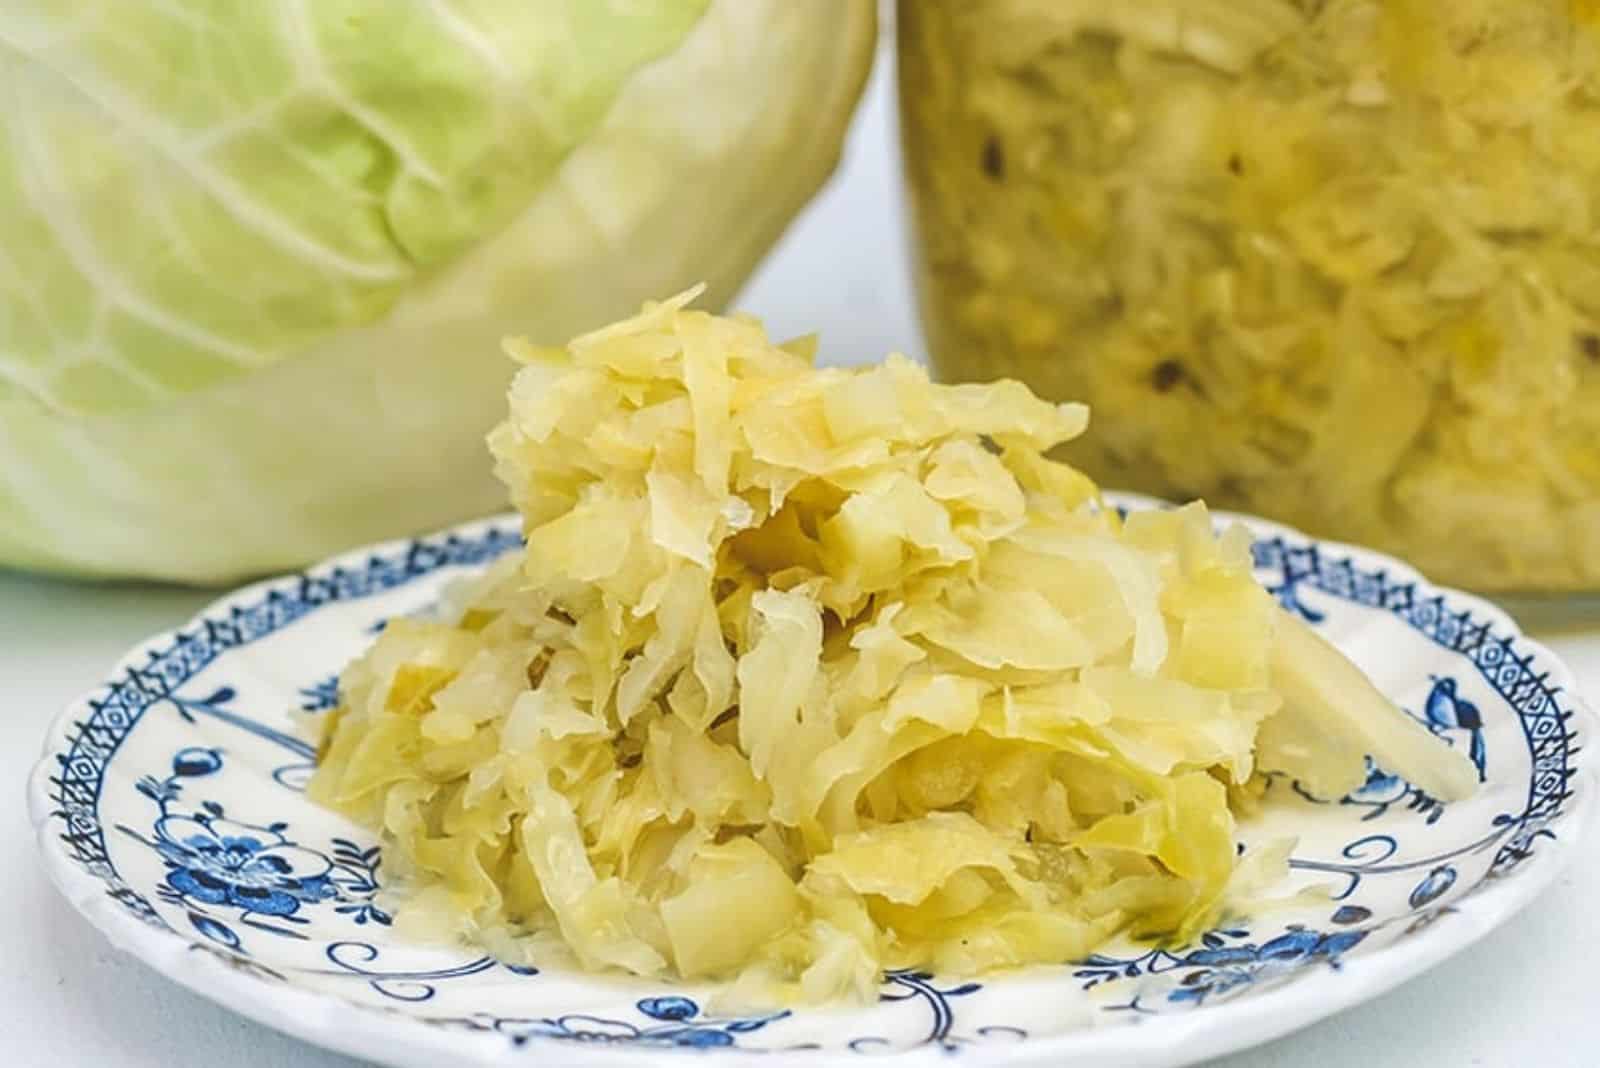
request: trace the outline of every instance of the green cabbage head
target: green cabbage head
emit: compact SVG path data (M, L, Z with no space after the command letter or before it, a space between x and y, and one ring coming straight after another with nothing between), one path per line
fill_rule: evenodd
M209 583L296 565L353 544L441 525L500 504L482 438L501 413L511 369L498 344L510 332L555 341L633 310L640 301L707 280L712 304L726 299L832 169L873 53L874 0L17 0L0 19L0 566Z

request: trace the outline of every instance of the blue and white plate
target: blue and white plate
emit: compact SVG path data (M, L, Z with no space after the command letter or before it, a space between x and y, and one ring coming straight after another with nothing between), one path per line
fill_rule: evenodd
M1397 561L1252 520L1258 573L1282 602L1330 636L1399 704L1477 762L1484 784L1472 801L1448 805L1377 771L1361 790L1335 804L1317 804L1277 781L1266 815L1243 830L1249 840L1298 834L1293 879L1330 888L1326 904L1209 932L1199 945L1166 949L1116 944L1092 959L970 982L912 971L885 975L880 1002L871 1008L725 1016L708 988L504 966L486 955L411 945L397 936L375 895L385 876L372 836L309 803L301 793L314 757L294 721L332 707L337 673L391 617L428 610L445 585L519 545L515 519L501 518L349 554L306 573L253 586L223 599L182 629L150 639L54 723L30 786L30 807L48 870L65 895L115 943L183 985L264 1023L326 1046L396 1066L495 1065L553 1057L574 1065L639 1063L668 1050L699 1051L719 1064L847 1065L873 1054L905 1064L946 1064L946 1053L976 1046L991 1064L1059 1064L1080 1057L1124 1065L1182 1065L1270 1039L1376 995L1463 949L1529 902L1566 864L1594 803L1594 721L1573 692L1570 671L1484 600L1431 586Z

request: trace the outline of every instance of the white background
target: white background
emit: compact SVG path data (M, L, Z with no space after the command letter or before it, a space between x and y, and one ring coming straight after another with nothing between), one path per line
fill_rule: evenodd
M356 1064L235 1017L115 952L56 895L39 868L22 801L22 787L48 721L68 700L98 680L117 655L151 632L175 627L204 605L210 594L143 588L92 588L0 574L0 782L12 783L12 800L0 818L4 847L0 854L0 1050L0 1064L152 1068L216 1065L348 1068ZM1600 951L1600 859L1592 836L1586 856L1525 913L1463 954L1381 1000L1254 1051L1213 1062L1213 1068L1381 1068L1392 1065L1587 1068L1600 1064L1600 989L1594 974ZM919 356L921 343L908 286L894 162L890 71L883 62L855 128L844 165L833 183L798 222L741 297L740 306L763 316L776 337L821 330L826 360L853 363L897 349ZM1590 626L1538 634L1573 662L1585 693L1600 693L1600 617Z

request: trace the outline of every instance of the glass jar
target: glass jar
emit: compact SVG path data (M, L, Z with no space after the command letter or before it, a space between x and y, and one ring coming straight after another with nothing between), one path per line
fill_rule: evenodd
M1600 0L901 0L898 19L902 131L914 213L919 298L935 370L948 379L1021 378L1047 396L1088 401L1094 424L1068 456L1107 484L1252 511L1403 555L1440 580L1489 591L1600 590Z

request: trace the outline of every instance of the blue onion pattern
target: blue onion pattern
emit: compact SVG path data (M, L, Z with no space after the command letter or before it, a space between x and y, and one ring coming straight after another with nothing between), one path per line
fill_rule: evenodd
M1450 890L1457 880L1457 871L1453 866L1447 864L1434 867L1422 881L1418 883L1409 895L1408 902L1413 909L1421 909L1437 900Z

